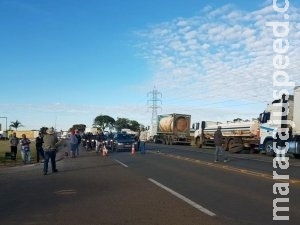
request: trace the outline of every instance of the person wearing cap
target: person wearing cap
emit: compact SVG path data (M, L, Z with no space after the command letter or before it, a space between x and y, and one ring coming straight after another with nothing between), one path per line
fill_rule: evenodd
M57 147L59 142L57 136L56 136L53 128L48 128L50 129L47 129L46 133L43 138L43 145L42 145L44 152L44 167L43 169L44 175L47 175L48 171L48 164L50 158L51 162L52 172L55 173L59 171L56 168L56 153Z
M218 126L217 129L214 134L215 151L215 162L218 162L219 160L219 155L220 153L223 157L224 162L227 162L227 156L223 148L223 135L221 131L221 126Z

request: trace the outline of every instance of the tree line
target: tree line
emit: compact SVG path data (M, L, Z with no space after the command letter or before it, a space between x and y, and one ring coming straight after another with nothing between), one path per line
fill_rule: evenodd
M100 131L109 130L115 130L119 132L123 129L130 129L134 131L138 131L142 125L136 121L134 120L130 120L126 118L119 118L115 119L107 115L100 115L96 117L95 117L93 121L93 127ZM86 124L75 124L71 127L70 127L68 131L75 129L79 130L81 132L85 132L86 128ZM10 127L9 125L10 131L13 127L16 130L21 127L24 127L20 121L16 120L17 121L11 121ZM46 127L41 127L39 132L45 133L48 128Z

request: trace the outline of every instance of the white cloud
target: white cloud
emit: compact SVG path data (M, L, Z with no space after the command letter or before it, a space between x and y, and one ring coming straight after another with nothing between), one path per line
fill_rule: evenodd
M157 113L170 113L175 112L192 114L192 121L203 120L213 120L224 121L239 117L246 119L257 116L272 99L272 76L274 72L273 58L276 54L273 49L273 39L272 28L265 25L266 21L283 21L283 14L275 13L272 7L272 0L267 0L260 9L250 12L240 10L231 4L219 8L215 8L209 5L202 10L200 15L188 18L178 18L148 27L141 31L136 31L140 38L141 42L136 44L139 48L140 54L149 64L153 72L153 79L145 84L135 88L144 94L155 86L162 94L162 110ZM64 130L76 123L83 123L89 126L93 125L91 120L100 114L109 115L115 118L119 117L132 119L146 124L150 122L151 108L147 108L147 96L143 101L114 106L68 105L63 103L39 105L21 104L17 105L9 104L0 104L1 115L5 115L9 112L9 121L20 120L26 127L29 123L31 128L38 129L42 126L53 126L55 122L58 128L63 124ZM300 65L300 53L299 49L300 43L300 10L291 5L289 9L290 32L288 38L290 46L287 54L291 60L287 71L291 80L300 85L299 69ZM35 112L34 124L32 120L33 112Z
M196 113L205 117L211 117L210 109L203 111L203 105L219 108L219 113L226 119L239 113L250 116L254 114L258 115L264 107L266 103L271 101L273 87L272 78L274 71L273 58L276 54L273 49L274 36L271 27L266 27L266 21L283 21L283 15L275 12L271 3L258 10L251 12L247 12L236 9L234 5L226 5L220 8L205 7L201 15L189 18L184 18L156 25L155 29L149 28L145 34L143 41L145 51L143 52L150 60L156 75L152 82L165 95L163 99L165 103L163 107L171 113L171 103ZM299 53L299 26L300 11L290 5L290 32L287 38L292 45L286 55L291 58L289 67L287 71L296 84L300 86L300 77L297 71L300 66ZM153 57L150 52L158 48L162 51ZM158 33L157 30L168 30L168 32ZM232 106L233 101L237 105L233 110ZM244 106L239 108L238 105ZM164 46L164 48L157 47Z

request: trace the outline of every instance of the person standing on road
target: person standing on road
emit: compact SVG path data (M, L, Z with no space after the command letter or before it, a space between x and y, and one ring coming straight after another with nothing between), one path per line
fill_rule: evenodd
M46 133L43 138L43 143L42 147L44 151L44 167L43 169L44 175L47 175L48 171L48 164L50 158L51 162L52 172L55 173L59 171L56 168L56 154L59 141L58 140L57 136L56 136L53 128L48 128L50 129L47 129Z
M134 137L134 138L137 143L137 150L141 149L140 148L139 145L140 147L140 142L139 138L140 134L140 128L136 133Z
M11 160L15 160L14 161L16 160L17 152L17 147L19 143L19 139L16 137L16 133L15 132L10 136L9 140L11 152Z
M31 162L30 145L31 141L27 138L25 134L22 134L22 139L20 141L21 149L21 153L22 159L24 164L26 164Z
M147 140L147 133L144 128L142 128L139 136L139 149L141 153L141 154L145 154L145 144Z
M76 128L75 133L75 135L77 139L76 151L76 155L79 156L80 145L81 141L81 136L78 130Z
M227 155L224 149L223 148L223 135L221 131L221 126L218 126L217 129L214 134L215 151L215 162L218 162L219 160L219 152L223 157L224 162L227 162L228 158L227 160Z
M43 145L42 147L43 143L43 136L41 132L40 131L38 137L36 137L36 143L35 141L36 149L36 158L37 156L36 160L38 164L40 160L40 155L44 160L44 156Z
M101 130L96 136L96 153L97 153L101 152L104 145L105 137L105 136Z
M71 157L74 158L76 157L76 150L78 142L78 140L75 134L75 130L71 130L70 139L70 145L71 153Z

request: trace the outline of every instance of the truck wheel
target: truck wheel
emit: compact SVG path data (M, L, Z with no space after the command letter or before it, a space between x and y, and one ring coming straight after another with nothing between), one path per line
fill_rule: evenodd
M154 143L157 143L156 137L154 137L153 140Z
M200 142L200 137L197 137L195 141L195 145L199 148L202 148L201 141Z
M227 149L230 153L231 150L234 146L234 140L232 139L230 139L227 144L227 146L226 151Z
M170 140L171 139L167 138L167 145L170 145Z
M167 146L167 139L165 139L163 141L165 146L166 144Z
M296 159L300 159L300 154L294 154L294 156Z
M273 150L273 141L271 140L269 140L265 142L264 146L264 150L266 153L266 155L273 156L275 156L275 152Z

